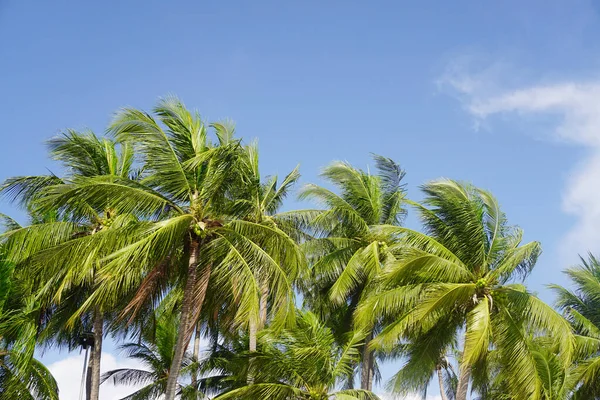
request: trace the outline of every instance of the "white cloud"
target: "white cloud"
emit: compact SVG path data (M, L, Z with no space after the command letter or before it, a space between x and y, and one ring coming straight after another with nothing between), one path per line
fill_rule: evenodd
M83 353L79 355L73 355L49 365L49 369L57 381L59 388L59 396L61 400L78 400L79 396L84 357ZM135 361L124 358L118 358L109 353L103 353L102 357L101 370L103 372L119 368L134 368L143 369L142 365ZM116 386L106 383L100 386L100 400L112 400L119 399L131 393L140 388L135 386Z
M564 258L570 261L577 254L600 250L600 81L576 82L564 82L518 87L514 89L499 88L498 83L501 73L499 68L489 68L478 74L470 74L453 67L439 83L451 87L465 105L465 110L474 117L476 126L480 126L494 116L500 115L521 118L532 116L547 116L554 126L548 138L584 147L589 150L589 156L585 159L569 173L563 193L562 210L576 218L575 225L565 235L561 251Z

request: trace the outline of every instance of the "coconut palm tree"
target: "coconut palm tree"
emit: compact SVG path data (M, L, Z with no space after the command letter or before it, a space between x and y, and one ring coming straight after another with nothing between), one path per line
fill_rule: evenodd
M19 358L14 352L0 349L0 398L5 399L46 400L58 400L58 387L56 382L49 370L39 361L34 358L30 359L24 367L20 366L19 363L14 362L14 358Z
M574 286L573 291L556 284L549 286L558 294L557 305L571 323L576 332L578 355L572 376L576 384L575 398L582 399L600 398L600 385L597 378L600 373L600 261L594 255L590 254L587 259L581 258L581 265L565 270L566 274Z
M117 145L114 141L99 138L92 131L80 132L68 130L47 142L51 157L62 164L66 171L63 179L52 175L15 177L7 180L0 189L3 195L20 202L32 214L32 225L23 227L11 222L10 227L2 236L9 258L14 261L23 276L35 277L35 282L31 286L45 313L45 325L39 328L38 340L71 349L79 346L81 336L86 332L92 332L93 342L89 365L89 384L87 390L87 399L97 400L99 396L101 352L106 310L99 305L81 316L77 311L85 302L95 287L95 275L101 259L126 243L127 235L112 235L132 220L127 216L117 216L110 207L99 208L82 201L74 207L66 208L56 207L44 197L45 193L58 190L80 179L98 176L109 176L117 178L127 178L134 173L132 168L133 154L131 147ZM24 253L22 248L31 248Z
M386 350L410 341L418 343L417 350L407 354L407 363L400 372L400 376L410 376L411 380L396 387L400 392L410 388L418 390L426 386L441 357L453 343L462 342L456 400L466 400L471 372L485 362L491 348L497 349L499 360L506 374L506 390L516 399L538 399L535 356L529 351L528 340L532 332L551 334L556 341L562 362L567 366L574 354L574 336L568 322L558 313L526 289L518 280L527 276L534 266L541 249L538 242L522 243L522 230L509 226L496 200L490 193L469 184L448 180L437 180L422 186L425 196L422 206L415 205L424 224L425 234L407 228L383 227L383 231L401 236L405 247L397 262L393 263L380 280L381 287L361 304L357 313L359 324L369 325L379 318L386 321L386 326L372 342L373 347Z
M248 183L239 187L235 197L236 201L233 206L239 218L269 227L280 229L290 236L290 240L299 240L302 234L298 226L293 226L289 219L283 218L278 214L285 198L292 187L300 177L298 166L285 177L278 186L278 176L270 176L265 179L261 178L259 166L259 155L257 143L255 142L245 147L246 156L242 158ZM249 326L249 351L256 351L257 337L258 331L266 326L268 315L269 289L271 285L269 281L270 277L268 275L255 277L260 284L260 293L258 315L250 315ZM295 282L300 274L304 272L302 267L292 266L287 273L289 281ZM283 312L283 318L287 314L287 310L275 310ZM287 268L285 264L281 268ZM274 315L277 321L278 315Z
M554 339L546 336L531 337L527 340L529 351L535 363L535 372L536 388L531 397L546 400L573 400L579 398L573 393L577 384L574 373L575 369L575 364L566 364L561 358ZM472 379L473 391L477 392L476 400L510 400L516 397L507 389L510 371L503 367L498 350L490 350L485 365L480 364L472 369Z
M249 316L257 314L259 286L255 276L270 276L273 307L287 309L288 318L293 318L293 287L286 274L300 263L301 254L295 243L281 229L235 218L230 212L235 188L246 183L242 168L238 168L244 156L239 140L233 139L233 129L223 124L212 124L217 142L210 141L208 129L197 113L191 112L177 99L169 98L160 101L154 111L156 117L137 109L125 109L118 113L109 130L120 142L132 144L140 154L143 171L140 182L112 177L82 179L75 183L51 190L47 197L54 204L69 210L82 202L103 206L106 198L119 214L131 214L150 219L151 224L144 222L143 235L131 244L116 252L100 270L99 287L88 300L89 305L109 299L115 300L134 289L136 293L121 315L134 316L148 304L158 300L166 290L176 286L182 290L178 335L165 393L166 400L173 400L176 394L177 379L187 346L200 316L207 291L214 286L222 290L231 290L236 301L236 320L241 324L249 320Z
M375 155L375 159L378 172L376 175L355 168L344 162L336 162L325 168L321 175L339 190L339 194L326 188L310 184L301 189L300 198L312 200L325 206L325 210L311 210L297 211L295 215L308 219L315 238L306 243L306 251L312 261L312 277L309 288L305 294L308 306L321 313L324 320L329 320L339 324L336 331L343 333L352 330L352 317L356 307L373 288L375 280L386 264L394 260L397 241L395 235L389 235L381 226L399 226L405 214L404 203L405 192L402 182L405 172L391 159ZM365 346L362 353L361 387L369 391L372 387L374 372L374 362L372 350ZM374 326L368 328L366 343L370 341Z
M56 381L44 365L31 356L32 346L27 346L31 338L31 327L35 333L35 327L27 316L31 314L27 309L23 307L23 302L15 302L10 298L15 295L19 297L19 282L15 281L14 265L7 260L3 254L4 248L0 244L0 398L7 399L15 398L30 400L58 400L58 389ZM0 215L4 225L16 226L16 222L4 215ZM15 303L19 308L15 309Z
M215 398L221 400L231 399L314 400L339 399L379 399L372 392L358 389L336 390L339 384L350 372L360 357L360 350L365 334L354 332L343 346L339 346L332 331L321 322L316 315L309 312L300 312L295 329L287 329L280 333L265 331L261 338L261 347L254 366L255 382L227 392Z

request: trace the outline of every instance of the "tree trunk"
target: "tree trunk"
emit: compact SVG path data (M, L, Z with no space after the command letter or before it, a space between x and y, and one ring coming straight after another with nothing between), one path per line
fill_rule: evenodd
M457 387L456 400L467 400L468 389L471 371L471 366L465 366L461 365L459 373L459 378Z
M368 345L372 339L373 335L371 331L365 339L365 343L363 347L363 355L361 367L361 389L371 391L372 389L374 368L373 351L368 349Z
M190 326L190 317L192 309L192 305L197 272L196 272L200 246L199 240L193 239L190 245L190 253L188 263L187 281L184 290L178 333L171 365L166 386L165 400L174 400L177 393L177 383L179 374L189 339L187 340L187 333ZM204 299L203 294L196 307L201 309Z
M260 313L261 329L264 328L267 322L268 310L268 304L269 290L270 288L268 279L265 279L262 283L261 291L260 304Z
M249 351L254 353L257 349L257 337L258 329L257 322L251 316L249 323Z
M257 337L258 327L256 321L251 316L249 324L249 368L246 381L249 385L254 383L253 366L253 360L254 356L252 353L256 352L257 348Z
M197 321L194 337L194 341L193 354L194 362L198 363L199 359L200 340L201 328L201 324ZM198 380L198 372L197 370L192 373L191 381L192 385L192 387L196 388Z
M448 398L445 390L443 376L442 368L439 365L437 368L437 372L439 384L440 395L442 400L448 400Z
M251 313L249 320L249 352L256 352L257 348L257 336L259 328L259 321L256 320ZM259 295L259 318L260 320L260 315L262 303L262 295ZM255 275L255 279L260 280L260 276ZM250 378L247 379L250 380Z
M89 365L89 369L90 375L89 379L90 387L88 392L89 394L89 400L99 400L100 378L101 356L102 351L103 329L103 325L104 321L102 312L97 310L94 312L93 329L93 333L94 341L91 349L91 353Z
M264 328L266 323L267 315L268 284L268 280L266 279L261 281L261 291L259 301L259 320L257 321L251 317L249 323L249 350L251 353L257 351L257 336L260 329ZM254 384L254 379L252 371L252 354L249 361L250 363L250 369L247 378L247 384Z

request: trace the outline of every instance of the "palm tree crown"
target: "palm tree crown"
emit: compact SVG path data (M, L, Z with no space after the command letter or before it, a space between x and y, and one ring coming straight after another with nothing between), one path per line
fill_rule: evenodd
M402 182L405 173L396 163L386 157L374 156L378 171L376 175L361 171L342 161L326 167L322 175L339 190L337 194L323 187L311 184L304 187L300 195L301 199L311 199L325 206L325 210L297 212L310 218L310 228L316 237L306 243L306 250L312 259L312 283L317 284L306 295L306 303L315 310L319 310L325 320L329 319L340 324L335 331L343 334L352 329L352 317L357 304L364 300L364 295L370 291L375 278L379 275L385 265L395 259L397 241L395 235L389 235L379 227L399 225L405 215L404 202L405 192ZM361 374L361 388L371 390L374 366L371 352L365 350L363 356L363 366ZM367 342L373 335L367 334ZM326 318L331 313L336 317Z
M373 347L390 349L406 340L411 343L408 361L392 382L397 391L422 390L449 349L458 341L460 332L464 330L464 345L460 359L459 379L456 399L465 400L470 378L473 374L473 382L486 382L477 375L487 373L486 360L490 347L497 348L506 376L508 387L516 398L530 399L538 397L534 358L528 350L526 331L554 333L564 359L569 360L573 353L573 337L570 327L559 314L525 289L523 285L514 283L516 279L525 277L532 269L541 250L538 242L521 244L522 230L509 226L496 200L490 193L467 184L449 180L430 182L422 188L427 198L417 208L427 233L420 233L406 228L384 227L383 230L400 235L405 245L398 261L393 263L381 280L382 289L372 295L360 306L359 319L364 324L370 323L375 315L387 321L386 326L373 342ZM485 392L485 386L475 389Z
M283 265L293 269L300 264L301 254L296 244L281 229L237 218L231 212L236 188L245 184L243 161L246 155L239 141L233 138L233 128L223 124L212 124L217 142L209 140L208 129L196 113L189 111L178 99L166 98L153 110L159 121L151 115L137 109L124 109L115 118L110 130L119 142L131 144L141 155L142 172L139 181L111 176L79 180L63 190L49 194L56 206L71 209L81 203L105 205L108 198L118 214L132 214L144 219L135 233L133 242L114 253L99 271L99 287L88 300L89 304L110 299L115 302L125 294L135 292L122 314L136 315L149 304L160 299L166 289L178 287L183 290L178 338L166 392L166 400L172 400L175 396L177 377L185 350L198 320L210 282L225 288L220 293L231 293L230 297L236 299L236 321L243 323L252 315L257 315L259 288L255 276L269 276L272 284L272 300L278 309L293 310L293 289ZM288 318L293 318L293 313L287 312Z
M350 372L360 356L360 349L364 335L358 332L351 335L343 346L338 345L332 331L321 322L316 315L309 312L302 312L297 319L297 327L288 329L279 334L272 336L267 331L261 338L261 350L256 360L255 382L246 386L226 392L216 398L220 400L233 399L266 399L281 400L288 399L301 400L352 399L356 400L379 399L371 391L350 389L335 391L339 384Z
M572 324L576 332L577 356L574 369L570 371L571 381L571 387L574 391L574 399L596 398L600 397L600 386L597 381L600 374L600 260L590 254L587 259L582 258L580 265L566 270L565 272L574 286L574 291L558 285L549 286L558 294L557 306L563 311L565 316Z

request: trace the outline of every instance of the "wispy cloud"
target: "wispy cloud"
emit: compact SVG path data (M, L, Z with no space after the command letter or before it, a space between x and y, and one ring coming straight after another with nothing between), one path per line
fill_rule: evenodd
M476 73L469 73L459 67L453 66L442 78L439 83L442 87L449 88L463 103L465 110L473 117L476 127L493 124L493 116L502 116L519 120L533 115L549 117L549 121L554 125L547 139L556 140L584 147L589 150L589 156L578 165L574 166L567 178L567 183L564 189L562 207L564 211L576 218L575 224L570 231L566 233L561 251L567 259L572 260L574 255L600 250L600 80L580 81L567 81L528 85L515 85L500 86L504 73L500 67L491 67Z

